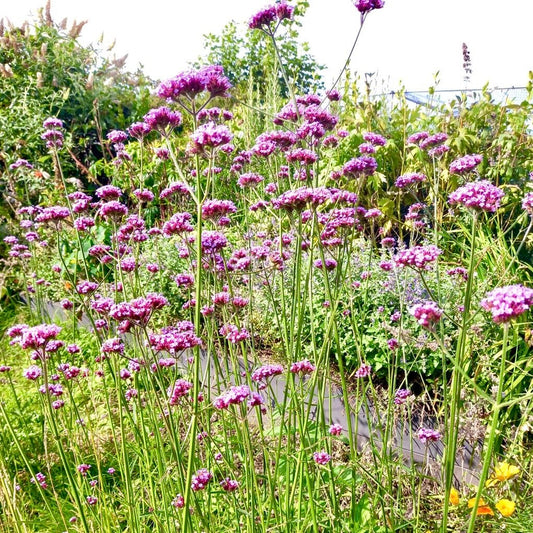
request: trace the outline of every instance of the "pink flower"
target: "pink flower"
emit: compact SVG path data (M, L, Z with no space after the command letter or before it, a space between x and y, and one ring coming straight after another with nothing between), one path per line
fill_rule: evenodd
M455 190L449 197L449 202L451 205L460 204L468 208L489 212L494 212L500 207L500 201L505 195L503 191L486 180L471 182Z
M342 426L340 424L334 423L336 424L332 424L329 429L329 434L334 436L338 436L342 434L342 430L343 430Z
M301 361L293 363L290 368L290 372L293 373L310 373L314 372L317 368L308 360L306 359Z
M518 284L497 288L488 293L485 298L479 303L486 311L490 311L494 322L499 323L505 323L517 317L528 310L533 304L533 289L527 288Z
M326 464L331 460L331 456L325 451L321 451L319 452L315 452L313 455L314 460L317 464L321 465L325 465Z
M201 469L196 472L196 474L192 476L192 480L191 487L193 491L197 491L205 489L207 485L213 478L213 474L209 470L205 469Z
M438 441L442 439L442 434L438 431L431 429L421 427L417 432L417 436L422 443L433 442Z
M371 375L371 366L367 364L362 364L358 370L354 374L356 378L363 378L367 377Z
M396 263L403 266L409 266L421 269L429 269L429 264L437 260L438 257L443 251L434 245L429 245L427 246L415 246L398 252L394 258Z
M462 174L473 170L480 164L482 160L482 156L477 154L467 155L456 160L451 163L449 169L450 173L455 174Z
M282 374L284 370L282 365L276 364L269 364L260 367L253 372L251 376L252 381L258 382L265 381L269 378L276 375Z
M412 306L409 310L410 314L413 315L419 324L426 328L430 327L434 324L439 321L443 313L443 311L438 307L436 303L432 301L427 302L423 303Z

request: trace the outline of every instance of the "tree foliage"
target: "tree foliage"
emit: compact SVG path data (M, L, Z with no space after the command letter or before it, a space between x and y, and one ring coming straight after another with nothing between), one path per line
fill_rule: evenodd
M282 97L289 96L289 90L279 68L278 59L269 38L261 31L248 31L246 24L231 21L225 26L220 34L208 34L204 36L204 44L207 54L199 59L197 63L220 64L230 80L237 87L246 90L252 84L254 90L262 94L267 93L266 85L273 76L277 79ZM296 93L305 94L324 88L321 76L325 66L318 63L310 52L308 43L299 41L297 28L301 25L300 21L308 6L308 1L300 1L296 6L294 19L287 27L276 33L276 40L283 65Z

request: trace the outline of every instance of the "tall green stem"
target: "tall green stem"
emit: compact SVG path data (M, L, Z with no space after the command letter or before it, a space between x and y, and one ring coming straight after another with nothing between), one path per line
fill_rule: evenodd
M485 485L490 467L494 448L500 411L502 407L501 402L503 395L503 388L505 377L507 348L508 344L509 323L504 323L502 350L499 377L498 388L491 422L489 435L484 458L482 470L469 524L468 533L473 533L474 531L476 517L481 495Z
M451 404L444 460L445 499L443 512L442 529L443 533L447 532L447 526L450 492L452 487L457 447L458 432L461 397L462 375L462 369L465 357L467 338L467 333L470 322L470 311L475 270L475 241L476 233L477 213L473 211L472 218L470 244L470 255L467 284L466 288L462 323L454 360L450 400Z

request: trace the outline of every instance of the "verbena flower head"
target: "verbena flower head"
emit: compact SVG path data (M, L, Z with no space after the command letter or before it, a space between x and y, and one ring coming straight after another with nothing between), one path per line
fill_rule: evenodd
M338 436L342 434L343 428L340 424L336 423L335 423L331 425L328 430L329 434L333 436Z
M33 169L33 165L26 160L24 159L16 159L18 160L14 162L16 163L12 163L9 167L12 171L18 168L22 168Z
M220 396L214 399L213 404L216 409L227 409L230 405L234 405L241 404L250 397L251 391L247 385L241 385L237 386L233 386L226 392Z
M251 17L248 24L250 29L260 29L262 30L271 29L272 24L277 21L280 22L283 20L292 18L294 11L294 7L289 5L284 1L282 1L273 6L269 6L261 10Z
M98 188L95 192L96 196L101 199L106 201L113 200L117 200L122 194L122 190L118 187L111 185L105 185Z
M180 113L171 110L167 107L161 107L150 110L143 118L144 122L149 126L151 130L155 130L163 134L167 134L171 130L179 126L182 122L182 117Z
M227 127L223 125L218 125L214 122L210 122L199 126L195 132L191 136L195 148L201 151L203 148L210 147L214 148L222 146L229 143L232 139L233 135Z
M179 353L186 349L192 348L201 344L201 339L194 334L194 325L188 321L183 321L172 327L166 327L162 329L160 334L150 334L149 339L150 345L155 352L164 351L174 355Z
M128 131L127 129L129 135L137 139L142 139L151 132L150 126L144 122L135 122L129 126ZM122 149L117 151L122 152Z
M187 396L189 392L193 387L193 383L183 379L179 379L175 381L173 386L168 388L169 404L172 405L177 405L182 397Z
M525 195L522 201L522 207L529 215L533 216L533 192L530 192Z
M370 143L375 146L383 146L386 144L387 140L382 136L378 134L372 132L368 132L363 134L363 138L366 142Z
M49 117L43 122L43 126L46 130L50 130L59 129L63 128L63 122L59 119L55 117Z
M363 15L375 9L380 9L384 7L384 0L355 0L354 5L359 12Z
M449 203L452 205L459 204L472 209L480 211L490 212L494 213L500 206L500 201L505 195L503 191L486 180L471 182L457 189L449 195Z
M192 480L191 487L194 492L205 489L207 485L213 478L213 474L209 470L205 469L200 469L192 476Z
M217 65L209 65L199 69L180 73L175 77L160 84L156 91L159 97L171 101L176 101L183 97L193 99L198 95L204 91L209 93L210 97L225 97L229 96L227 91L231 88L231 84L228 79L224 74L222 67Z
M440 441L442 439L442 435L439 431L427 428L422 427L418 430L417 435L418 439L423 443Z
M422 303L412 306L409 310L410 314L416 319L419 324L426 328L428 328L439 321L443 313L436 303L432 301Z
M420 173L408 173L398 177L395 182L395 186L402 189L414 184L423 182L427 180L427 175Z
M331 192L327 189L323 187L314 188L302 187L297 189L287 191L276 198L272 200L272 204L275 209L281 209L289 211L300 211L305 209L309 206L316 207L331 199Z
M231 479L227 477L227 478L220 482L220 485L224 491L228 492L232 492L238 489L240 485L238 481Z
M394 258L396 264L404 266L409 266L421 269L430 269L430 263L435 262L440 254L442 254L442 250L434 245L429 245L427 246L415 246L398 252Z
M69 217L70 213L67 207L60 206L52 206L45 208L36 216L35 221L41 223L57 223Z
M429 133L425 131L421 131L423 132L417 132L413 134L407 138L407 144L412 144L419 145L421 142L429 137Z
M408 397L412 396L412 392L408 389L398 389L395 394L394 403L397 405L401 405L405 403Z
M367 156L362 156L360 157L354 158L349 161L343 166L342 170L342 174L347 177L356 177L372 175L376 171L377 167L377 163L375 159L371 157Z
M313 458L316 463L320 465L324 465L330 462L331 460L331 456L325 451L319 451L321 452L316 452L313 454Z
M419 147L424 150L428 150L437 147L441 145L448 139L448 135L444 132L440 132L433 135L429 135L419 141Z
M237 209L235 205L232 201L228 200L222 200L212 199L210 200L206 200L202 206L202 218L205 219L217 220L224 216L235 213Z
M292 364L290 368L290 372L293 373L310 373L315 372L316 368L308 359L304 359L306 360L299 361Z
M34 350L45 349L50 342L55 339L60 332L62 328L54 324L43 324L29 328L26 324L19 324L21 325L14 326L7 331L8 336L9 336L24 349L32 349Z
M279 364L268 364L262 366L254 371L251 376L252 381L258 382L265 381L269 378L273 376L282 374L284 370L283 366Z
M367 364L362 364L359 368L354 374L356 378L362 378L369 377L371 374L371 366Z
M106 219L120 219L128 214L128 210L127 206L117 201L113 200L105 203L101 205L98 211L98 215Z
M184 183L180 182L172 182L165 188L161 192L159 196L160 199L166 199L173 196L177 195L182 196L189 196L191 193L189 186Z
M505 323L519 316L530 309L533 304L533 289L527 288L518 284L507 286L497 288L488 293L484 299L480 302L481 307L492 314L492 318L495 323Z
M480 154L473 154L471 155L467 155L456 160L451 163L449 169L450 173L455 174L461 174L469 172L475 169L481 162L483 158Z
M110 142L115 143L124 143L126 142L128 137L127 133L121 130L112 130L107 134L107 138Z

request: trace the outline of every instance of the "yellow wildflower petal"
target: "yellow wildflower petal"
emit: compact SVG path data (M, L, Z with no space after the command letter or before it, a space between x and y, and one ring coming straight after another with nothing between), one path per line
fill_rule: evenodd
M494 478L500 481L505 481L518 474L520 471L519 467L515 466L516 465L511 465L505 462L503 462L496 465L494 473Z
M460 498L458 490L453 487L452 487L450 491L449 502L453 505L459 505L460 501Z
M495 506L501 514L505 517L511 516L514 513L516 506L514 502L510 500L505 499L501 499L503 500L498 501Z
M468 500L468 506L469 508L473 508L475 503L476 498L475 497ZM480 506L486 505L486 503L483 498L480 498L478 504Z

